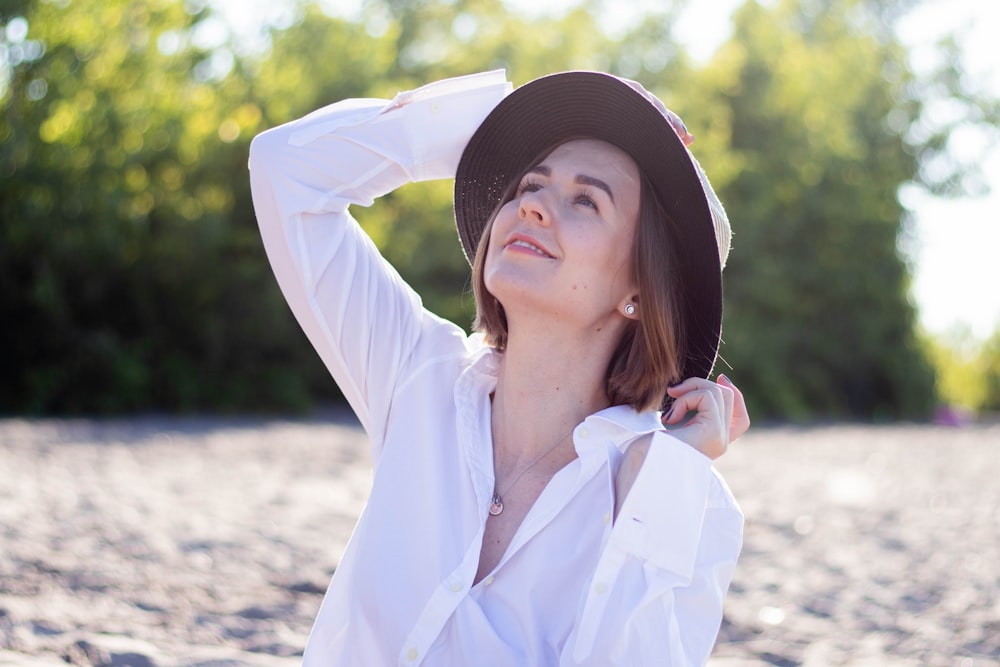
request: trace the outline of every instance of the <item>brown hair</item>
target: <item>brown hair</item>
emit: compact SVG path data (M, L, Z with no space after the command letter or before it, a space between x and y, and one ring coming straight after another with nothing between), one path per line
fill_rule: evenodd
M641 298L640 317L636 320L630 320L610 361L606 376L606 392L612 405L628 404L638 411L660 408L663 404L668 386L682 380L681 374L687 348L681 319L683 298L673 240L674 223L664 210L651 185L643 173L640 188L639 221L632 253L633 278ZM476 249L472 275L473 290L477 309L473 329L483 334L487 343L501 351L506 347L508 331L506 315L501 304L485 287L484 267L494 220L500 208L514 197L520 177L513 180L485 226ZM538 163L556 147L552 147L540 156Z

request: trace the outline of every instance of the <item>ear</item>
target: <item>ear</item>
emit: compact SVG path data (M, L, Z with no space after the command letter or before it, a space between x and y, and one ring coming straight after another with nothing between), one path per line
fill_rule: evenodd
M633 294L621 303L618 310L625 318L633 320L639 320L640 318L639 301L638 294Z

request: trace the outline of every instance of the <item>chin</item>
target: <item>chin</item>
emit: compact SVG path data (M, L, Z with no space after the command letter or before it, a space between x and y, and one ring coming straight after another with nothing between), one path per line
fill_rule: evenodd
M504 272L499 272L486 281L486 287L488 291L501 305L509 315L512 308L519 310L526 308L531 308L542 312L552 310L554 306L552 296L552 291L542 287L536 279L521 275L509 275Z

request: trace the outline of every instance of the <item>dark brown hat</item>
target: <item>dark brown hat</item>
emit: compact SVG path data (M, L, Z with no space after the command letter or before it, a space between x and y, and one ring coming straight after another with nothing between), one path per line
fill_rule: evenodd
M663 112L640 89L612 75L597 72L575 71L547 75L517 88L494 108L471 138L462 155L456 175L454 205L457 228L466 256L471 264L483 230L512 181L520 177L540 150L567 140L586 137L607 141L628 153L652 185L659 202L674 224L684 304L682 311L688 349L681 376L709 377L718 353L722 319L722 268L728 255L731 234L728 219L703 172Z

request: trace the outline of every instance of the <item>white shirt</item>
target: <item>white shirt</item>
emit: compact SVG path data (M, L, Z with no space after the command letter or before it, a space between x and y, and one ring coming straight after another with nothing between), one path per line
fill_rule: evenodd
M742 513L709 459L661 430L658 415L619 405L590 416L572 433L578 457L555 475L530 510L496 568L473 587L494 483L490 394L495 387L499 353L422 308L420 298L385 261L348 212L349 204L363 205L409 181L453 177L464 145L484 117L511 89L500 71L437 82L387 101L367 99L340 102L255 137L249 154L253 199L268 257L291 309L359 417L371 441L374 470L372 492L326 594L305 651L304 665L703 665L713 646L742 537ZM623 448L639 435L655 431L649 454L613 526L614 481Z

